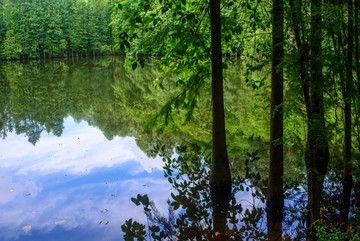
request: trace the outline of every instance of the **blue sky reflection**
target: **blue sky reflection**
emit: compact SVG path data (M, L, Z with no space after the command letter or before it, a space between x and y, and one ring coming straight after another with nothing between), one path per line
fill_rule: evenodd
M110 141L105 138L99 129L89 126L85 122L75 123L72 118L67 118L64 123L65 128L62 137L56 137L50 134L44 134L35 146L28 142L26 136L9 133L6 139L0 141L0 213L0 240L122 240L122 235L120 227L126 219L131 218L144 222L146 219L141 208L134 205L129 199L139 193L146 194L159 205L164 205L158 209L166 211L166 200L170 195L170 184L163 178L161 158L150 159L136 146L135 139L131 137L117 137ZM32 226L28 232L25 227Z

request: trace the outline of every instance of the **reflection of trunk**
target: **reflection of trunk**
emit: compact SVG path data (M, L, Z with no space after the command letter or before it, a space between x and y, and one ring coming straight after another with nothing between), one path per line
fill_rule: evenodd
M220 0L210 0L210 7L211 29L212 64L212 101L213 105L212 112L213 121L212 130L212 139L213 143L212 150L212 162L210 178L210 184L214 187L226 187L230 188L231 184L231 179L227 154L225 135L225 122L224 113L223 90L222 62L221 39L220 12Z
M231 188L225 188L221 189L211 188L211 193L213 212L213 233L217 238L217 240L227 240L226 234L225 233L227 221L226 220L226 216L229 209L229 204L231 193Z
M344 87L343 96L345 103L345 110L344 108L345 116L345 135L344 139L345 147L344 174L343 172L343 192L341 201L340 212L340 220L344 223L344 227L346 227L348 222L348 216L350 205L350 200L352 185L351 162L352 155L351 146L351 97L352 75L352 62L353 40L353 4L352 0L348 0L348 37L347 42L348 46L347 50L346 71L346 80L343 84Z
M267 213L268 241L282 240L282 225L284 201L283 196L283 109L282 105L283 101L283 69L281 65L283 58L283 0L273 0L272 51L272 64L271 87L271 116L270 139L270 155L269 170L268 189L266 207Z

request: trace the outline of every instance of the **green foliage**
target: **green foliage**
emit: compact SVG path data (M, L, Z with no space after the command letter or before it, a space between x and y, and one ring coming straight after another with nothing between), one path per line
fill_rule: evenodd
M142 241L146 240L146 236L145 225L139 223L135 221L133 223L132 219L128 219L130 220L126 220L125 224L122 225L121 228L124 233L125 233L124 238L125 241L131 241L135 240Z
M319 225L318 224L316 228L317 232L317 236L319 241L344 241L342 240L355 241L360 240L360 234L359 230L355 230L351 227L348 227L348 230L345 232L341 231L340 228L336 227L328 227Z
M13 1L11 0L6 3L0 2L0 53L2 59L37 58L44 58L69 56L74 52L77 54L86 55L91 52L97 55L111 53L112 49L112 32L109 26L111 13L111 0L94 1L76 0L53 0Z
M209 188L209 167L210 163L208 151L194 143L193 144L176 146L175 151L178 155L178 158L172 158L172 149L162 145L154 146L153 152L163 158L164 164L164 176L171 184L174 191L171 194L171 198L168 202L169 208L169 213L167 217L163 216L157 209L154 202L150 201L147 195L138 194L136 198L130 198L137 206L142 205L148 220L149 225L147 227L151 236L154 240L216 240L217 234L214 235L212 228L213 216L211 215L212 211L212 201ZM265 198L262 193L253 189L253 186L247 185L244 178L237 176L233 181L233 191L231 198L229 211L226 216L229 222L229 225L222 235L226 237L226 240L237 240L248 239L265 240L265 232L262 230L261 223L264 213L263 208L251 204L248 206L243 203L238 201L235 197L237 193L250 193L256 200ZM257 161L256 152L251 154L251 158ZM253 176L250 173L246 178Z
M122 51L139 56L151 54L163 54L161 65L163 71L154 83L154 87L162 87L164 79L174 75L173 80L178 88L178 92L171 96L149 127L153 127L157 122L163 122L166 127L173 119L172 114L180 110L185 110L184 117L184 123L188 123L193 117L195 108L199 105L200 94L204 86L209 86L210 69L211 65L209 5L207 1L158 1L150 2L142 0L134 1L125 0L114 3L114 9L113 24L117 38L117 45ZM222 48L224 53L239 56L246 53L246 57L252 60L246 63L253 68L249 71L245 70L249 85L258 88L264 85L264 75L258 80L251 75L255 71L260 71L267 65L266 61L260 61L245 50L249 43L257 45L258 39L245 30L249 24L252 30L267 29L269 21L257 8L266 7L259 3L255 4L247 0L245 5L234 1L222 2L221 12L222 24ZM133 69L144 65L142 57L130 58ZM230 64L229 58L223 58L223 68L227 69ZM267 47L257 47L257 53L264 53ZM260 40L264 42L266 38L261 37ZM247 12L242 12L245 8ZM242 20L246 19L245 24ZM253 64L254 61L257 67Z

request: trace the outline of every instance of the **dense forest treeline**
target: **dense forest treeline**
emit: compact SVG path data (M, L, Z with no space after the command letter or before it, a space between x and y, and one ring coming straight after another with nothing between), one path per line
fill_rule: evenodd
M0 0L0 59L26 59L41 58L64 57L72 57L100 55L112 53L113 47L112 29L110 25L112 6L111 0L7 0Z

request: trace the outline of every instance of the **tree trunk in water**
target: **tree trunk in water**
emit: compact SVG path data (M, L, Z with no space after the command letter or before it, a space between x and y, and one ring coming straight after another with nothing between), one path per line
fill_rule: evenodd
M315 234L314 223L320 219L320 203L323 186L323 182L326 172L329 159L329 152L327 138L325 132L324 107L323 102L323 91L322 62L322 46L321 42L322 38L321 20L322 14L322 0L311 0L311 51L310 60L311 74L310 78L311 84L311 114L308 123L309 162L307 166L310 183L309 184L309 197L311 221L311 239L316 240Z
M345 116L345 135L344 139L345 147L345 151L343 181L343 190L340 208L340 220L343 225L344 230L348 223L348 215L350 207L350 201L352 185L351 158L352 160L351 141L351 99L352 77L352 62L353 40L353 0L348 0L348 37L347 42L348 42L346 66L346 75L345 88L343 96L345 103L345 110L344 108Z
M231 188L231 179L228 159L226 146L225 131L224 103L223 100L223 87L222 64L221 36L220 13L220 0L210 0L211 35L212 61L212 116L213 120L212 129L212 163L210 177L210 184L212 188L217 188L222 189Z
M283 192L283 110L282 106L283 100L283 67L281 66L283 59L283 39L284 41L283 26L284 21L283 18L284 13L283 4L283 0L273 0L272 35L272 64L271 87L271 109L270 144L270 155L269 170L268 189L266 206L267 216L268 240L271 241L282 240L282 225L284 201Z

